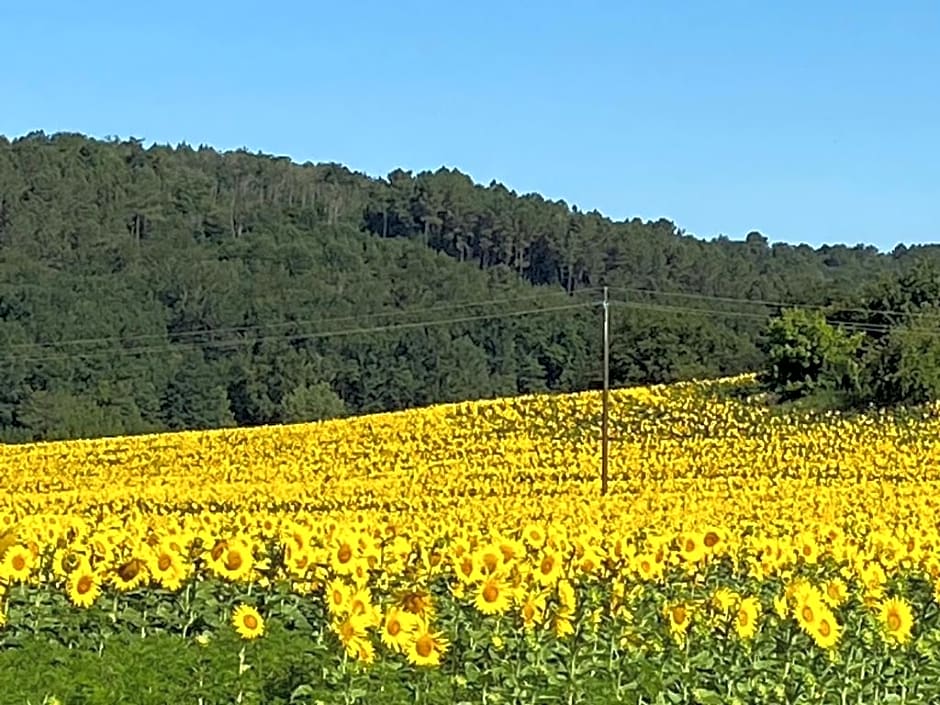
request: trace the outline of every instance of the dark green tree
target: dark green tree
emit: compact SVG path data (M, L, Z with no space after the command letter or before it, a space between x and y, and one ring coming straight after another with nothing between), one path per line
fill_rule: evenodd
M169 381L160 398L160 413L164 427L175 430L215 428L234 425L235 421L225 387L220 384L218 372L204 360L199 351L185 353L177 364L175 373Z
M762 347L767 359L758 379L765 388L780 395L785 399L795 399L821 392L855 394L858 390L860 368L858 356L863 337L861 333L851 334L829 324L822 312L790 308L769 323Z
M327 382L318 382L311 384L300 384L288 393L282 401L280 418L283 423L294 423L323 420L342 417L348 413L344 402L332 389Z
M917 314L912 315L892 329L875 343L866 358L866 394L863 400L879 406L890 406L900 404L922 404L940 400L940 309L930 307Z

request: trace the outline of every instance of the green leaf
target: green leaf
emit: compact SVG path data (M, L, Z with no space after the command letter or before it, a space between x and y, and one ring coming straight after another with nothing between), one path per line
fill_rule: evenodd
M464 673L468 683L474 684L478 682L481 674L480 670L473 662L465 662Z
M690 660L690 664L702 670L710 670L714 664L714 656L712 652L703 649L695 653Z
M290 696L290 702L293 703L302 698L311 697L315 692L312 686L308 684L303 684L296 687L292 692Z
M693 696L697 705L724 705L724 701L721 695L713 691L701 688L695 688L693 691Z

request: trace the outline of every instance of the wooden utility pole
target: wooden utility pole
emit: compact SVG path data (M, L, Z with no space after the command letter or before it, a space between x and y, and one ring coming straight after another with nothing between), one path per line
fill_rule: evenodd
M603 376L601 437L601 494L606 496L608 487L608 430L609 392L609 307L608 286L603 286Z

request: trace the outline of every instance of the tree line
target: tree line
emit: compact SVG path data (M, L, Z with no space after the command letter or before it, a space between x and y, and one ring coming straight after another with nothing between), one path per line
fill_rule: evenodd
M834 305L815 309L796 307L784 310L770 321L761 343L765 362L758 381L782 401L798 402L825 409L856 409L921 405L940 400L940 270L934 262L925 260L899 276L869 283L865 294L852 305Z
M614 220L533 194L518 194L497 183L482 186L456 170L393 173L377 179L336 164L295 163L286 158L183 144L144 146L141 140L35 133L14 139L0 138L0 439L5 442L298 421L515 393L588 390L601 382L598 307L560 307L597 301L597 287L609 286L616 303L612 320L611 383L647 383L736 373L762 366L764 323L784 303L829 306L854 301L873 276L896 280L937 255L934 247L899 248L886 255L870 247L773 245L757 231L740 241L696 239L668 220Z

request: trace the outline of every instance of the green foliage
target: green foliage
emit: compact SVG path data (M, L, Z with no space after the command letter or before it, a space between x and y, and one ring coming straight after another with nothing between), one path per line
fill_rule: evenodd
M822 314L799 309L787 311L770 323L763 346L765 361L760 378L765 387L779 393L786 399L802 399L801 405L818 410L836 408L859 410L869 406L886 407L926 404L940 399L940 267L932 257L917 262L904 273L877 281L866 293L850 303L834 309L828 317L835 325L830 324ZM862 331L853 335L842 332L847 328Z
M282 403L282 421L286 423L293 423L307 421L315 421L343 417L346 413L345 403L332 389L328 383L319 382L311 385L304 383L297 386L286 395Z
M87 396L78 396L67 391L36 389L18 406L17 423L35 436L50 440L72 438L91 438L109 435L141 433L147 431L149 427L142 419L133 399L124 396L112 402L104 394L97 399Z
M603 582L579 586L572 633L558 638L544 625L526 631L515 614L486 617L452 595L443 581L430 586L436 600L435 625L450 643L439 667L417 668L375 640L376 662L363 665L346 657L338 638L327 625L328 614L321 598L278 588L261 592L213 583L190 585L180 594L144 590L106 597L87 611L72 608L63 597L15 588L11 597L11 620L0 637L0 705L28 702L95 705L114 702L157 703L172 702L298 704L332 703L388 705L474 703L648 703L764 705L768 703L839 705L843 703L933 703L940 697L940 616L928 580L893 578L887 588L915 604L915 633L911 642L900 646L887 642L874 611L855 596L836 610L843 635L831 653L817 647L792 617L777 616L771 605L784 589L783 581L753 582L745 587L763 606L756 635L745 641L736 635L731 614L718 619L706 605L719 587L742 587L729 562L717 563L693 586L677 567L658 584L639 585L626 596L627 610L615 616L610 610L613 585ZM265 635L251 642L241 641L228 623L232 604L242 600L256 604L265 616ZM665 600L695 604L688 633L681 640L670 633L661 609ZM838 574L834 563L824 568Z
M855 393L858 389L860 366L857 359L863 336L859 334L851 335L829 324L822 312L790 308L771 321L762 345L766 358L766 365L759 378L764 387L788 400L796 399L822 392L836 392Z
M868 380L866 387L868 394L865 400L878 406L889 406L899 404L924 404L940 399L940 309L930 309L909 317L902 323L894 327L874 345L868 356L867 374Z
M225 387L216 382L220 378L211 365L204 360L201 353L187 351L179 362L173 375L169 380L160 398L160 415L165 428L176 430L217 428L234 425L234 419Z
M907 276L911 303L936 297L936 279L913 266L933 256L931 248L901 249L887 257L870 248L772 245L758 232L739 242L696 240L667 220L618 222L533 194L520 195L496 183L484 187L452 169L418 173L397 170L382 178L370 178L336 164L294 164L285 159L185 145L145 147L138 139L97 141L80 135L34 133L12 141L0 137L0 440L11 441L276 422L530 391L574 391L598 386L600 378L599 310L587 309L397 329L397 324L501 314L598 298L593 288L607 284L622 305L612 312L612 383L616 385L734 374L754 368L761 358L757 345L762 322L732 306L636 293L638 289L819 304L859 298L861 283L879 275ZM885 294L881 297L894 308L904 302ZM467 304L488 300L504 303L473 307Z

